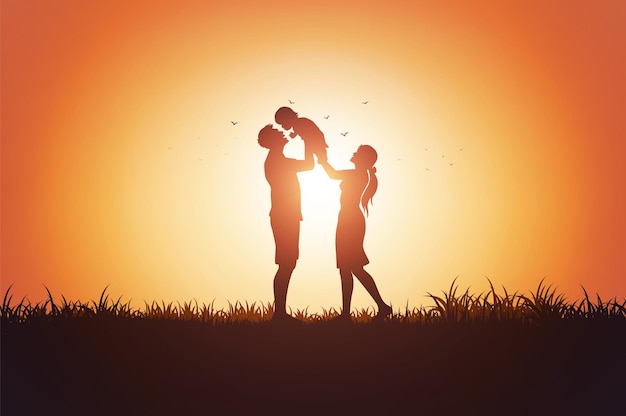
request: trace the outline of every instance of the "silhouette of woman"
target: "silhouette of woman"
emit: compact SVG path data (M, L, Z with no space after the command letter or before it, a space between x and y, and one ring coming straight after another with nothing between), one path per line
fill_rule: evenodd
M378 182L374 165L377 159L377 153L374 148L368 145L361 145L349 160L355 165L355 169L336 171L324 157L317 159L331 179L341 180L340 208L336 233L336 247L337 267L340 273L342 289L342 311L339 320L350 321L350 307L353 288L353 275L359 280L378 305L379 310L374 319L381 320L392 313L392 308L384 302L372 277L363 267L370 262L363 248L365 229L365 216L368 212L368 207L378 187Z

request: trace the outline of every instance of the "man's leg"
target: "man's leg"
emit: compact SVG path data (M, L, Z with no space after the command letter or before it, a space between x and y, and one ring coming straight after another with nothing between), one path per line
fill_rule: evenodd
M279 317L283 316L287 316L286 307L286 302L288 287L292 273L295 268L299 253L299 232L300 222L298 219L284 220L279 220L272 218L271 222L276 246L276 250L275 261L278 265L278 269L274 278L275 316Z
M280 265L274 278L275 313L277 315L286 315L286 299L289 282L293 271L295 267L295 263L287 265Z

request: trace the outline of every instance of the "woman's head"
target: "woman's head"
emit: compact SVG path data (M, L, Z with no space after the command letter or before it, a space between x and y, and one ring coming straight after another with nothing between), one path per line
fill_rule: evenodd
M354 154L351 160L357 168L364 168L368 170L372 168L377 160L377 153L375 149L371 146L367 145L361 145Z

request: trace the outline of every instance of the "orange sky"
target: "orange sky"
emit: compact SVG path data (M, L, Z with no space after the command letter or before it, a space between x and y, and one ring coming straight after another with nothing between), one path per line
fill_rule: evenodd
M447 288L456 275L461 288L485 289L486 277L510 291L534 289L543 276L574 300L582 295L580 285L605 297L626 298L626 117L626 5L620 1L537 1L512 4L400 1L341 2L321 1L195 1L107 2L2 0L2 194L1 289L38 301L45 297L44 285L69 299L94 300L108 283L112 294L142 304L142 300L272 301L271 282L275 269L269 217L269 189L263 177L264 150L255 143L259 129L272 121L275 110L293 100L295 111L314 120L326 134L330 162L342 168L358 145L366 142L378 150L379 189L370 213L365 247L371 262L368 266L384 298L398 307L426 303L425 294ZM288 301L292 308L340 306L340 286L334 258L334 231L338 202L337 184L325 178L319 168L301 175L304 218L301 236L301 256L292 280ZM374 305L361 289L356 288L354 307ZM292 142L287 150L295 157L302 148Z

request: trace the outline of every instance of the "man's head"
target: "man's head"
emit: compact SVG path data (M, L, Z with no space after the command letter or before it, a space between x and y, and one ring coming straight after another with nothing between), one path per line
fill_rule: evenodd
M298 114L295 111L288 107L280 107L275 114L275 119L276 123L282 126L286 131L292 128L295 120L298 118Z
M282 132L276 129L270 124L268 124L259 131L258 138L258 142L260 146L269 149L282 149L288 141L284 136Z

